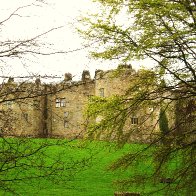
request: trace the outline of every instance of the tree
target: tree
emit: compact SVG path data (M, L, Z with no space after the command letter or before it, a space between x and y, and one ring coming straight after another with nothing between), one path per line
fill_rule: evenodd
M168 119L164 109L161 107L159 115L159 124L160 132L162 133L163 137L167 135L168 132L169 134L169 130ZM164 137L163 140L164 142Z
M28 116L25 112L25 108L36 107L36 114L32 117L38 118L42 121L47 121L46 108L41 108L39 102L43 102L43 104L47 105L45 97L48 95L53 94L62 90L62 88L54 90L49 88L44 88L48 85L40 85L40 76L34 75L33 76L19 77L24 80L19 83L14 82L14 78L9 78L9 76L2 76L3 80L0 86L0 169L0 186L1 194L9 192L14 194L20 194L17 189L21 182L24 182L30 186L36 186L41 180L48 179L55 183L65 183L72 179L74 174L86 165L86 162L83 158L76 160L71 156L65 158L65 149L70 141L46 139L36 139L28 138L23 135L17 138L13 137L26 120L25 128L28 134L29 125L28 127ZM24 58L29 57L29 55L49 55L62 53L66 53L66 51L47 50L47 43L43 43L43 37L49 33L62 27L55 27L45 32L43 32L34 36L22 39L8 39L2 36L2 40L0 42L0 58L1 66L9 66L9 60L16 59L23 61ZM27 7L36 6L44 6L42 1L37 1L25 6L21 6L11 13L4 19L0 21L0 32L2 32L6 24L10 22L12 18L18 19L22 17L22 13ZM40 136L48 137L46 125L40 128L38 124L38 129L40 132ZM14 103L17 107L17 111L11 109ZM36 82L34 83L30 82L36 77ZM8 78L8 82L4 80ZM55 149L55 157L53 154Z
M100 114L102 118L101 122L92 124L88 127L91 135L104 130L111 135L112 132L118 135L123 135L123 129L126 125L126 119L129 118L131 112L137 111L138 108L153 107L159 107L166 102L165 111L170 115L169 122L174 125L170 127L167 134L170 139L167 146L160 146L159 144L162 139L163 135L153 136L149 146L133 154L126 155L113 164L112 168L129 168L136 163L136 159L144 162L148 152L150 156L154 157L155 166L152 173L143 175L141 173L137 173L134 178L127 180L125 183L130 185L135 182L141 183L153 178L156 180L162 176L173 178L173 186L167 185L164 188L171 194L182 191L189 195L193 194L195 182L194 178L195 156L195 140L194 136L196 128L195 121L195 109L196 81L195 66L196 54L195 46L196 42L196 0L96 0L97 5L101 7L99 13L89 15L79 20L86 27L78 31L89 43L96 42L90 53L95 59L116 60L121 64L128 64L133 60L141 59L139 60L150 59L154 65L152 69L153 74L149 71L143 72L131 84L125 94L112 99L102 99L97 98L91 102L87 111L88 117L90 118ZM172 162L178 162L175 168L169 171L165 166ZM128 141L129 134L119 138L118 141L123 144ZM154 133L154 127L153 123L148 133ZM171 111L175 108L175 116ZM151 112L152 116L156 112Z

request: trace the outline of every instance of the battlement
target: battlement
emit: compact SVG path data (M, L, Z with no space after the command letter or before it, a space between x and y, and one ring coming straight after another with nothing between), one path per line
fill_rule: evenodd
M33 80L32 77L30 77L31 81L27 81L17 82L14 77L9 77L6 83L5 81L2 86L7 86L20 87L18 86L25 87L33 87L31 86L39 87L47 85L52 86L58 86L59 84L63 85L67 84L68 85L74 85L74 86L78 84L86 84L96 81L94 80L99 80L109 78L115 78L122 77L123 73L124 75L129 74L135 74L136 72L132 67L131 65L119 65L117 69L113 69L105 71L103 70L96 70L95 73L95 77L93 78L91 78L90 72L87 70L83 70L82 74L81 75L81 80L77 81L74 81L71 73L66 73L64 74L64 78L60 81L56 83L43 83L41 79L41 76L35 77L34 81L31 80ZM27 79L29 78L27 77L26 77Z

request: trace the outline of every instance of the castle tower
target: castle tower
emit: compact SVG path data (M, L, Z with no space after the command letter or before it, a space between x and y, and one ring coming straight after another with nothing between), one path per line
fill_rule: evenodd
M131 78L135 76L136 72L134 69L133 70L131 65L124 64L126 65L119 65L117 69L113 70L104 71L102 70L96 70L95 75L95 95L97 96L104 97L108 97L114 95L122 94L126 89L128 87L127 84L130 80L131 82Z

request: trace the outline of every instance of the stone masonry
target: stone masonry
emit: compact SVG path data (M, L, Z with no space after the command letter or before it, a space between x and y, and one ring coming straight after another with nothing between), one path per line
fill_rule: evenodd
M119 74L118 70L111 70L107 71L97 70L95 74L95 78L91 79L89 71L83 71L82 77L81 81L72 81L72 74L66 73L63 81L56 84L42 84L39 78L35 82L23 83L15 83L13 79L9 79L8 82L1 85L0 112L1 117L0 124L0 134L5 135L37 137L52 137L75 138L80 138L84 136L85 127L84 110L91 96L96 96L109 97L118 94L122 94L128 88L132 78L136 76L137 72L130 67L132 66L124 66L122 71ZM132 119L128 125L138 123L138 119Z

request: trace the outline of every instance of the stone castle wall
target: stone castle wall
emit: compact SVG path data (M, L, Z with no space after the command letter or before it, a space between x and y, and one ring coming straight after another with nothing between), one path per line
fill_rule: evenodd
M1 88L0 110L2 115L0 119L0 124L1 134L14 135L20 136L24 135L29 136L36 136L40 135L40 130L44 129L42 128L43 105L43 100L42 96L36 96L43 91L41 86L37 87L37 86L31 83L25 83L17 84L12 81L2 85Z
M130 67L124 67L120 72L117 70L111 70L107 71L97 70L95 74L95 78L92 80L88 71L83 72L81 81L77 82L72 81L72 77L71 74L65 74L65 77L63 81L57 84L42 84L38 78L34 83L15 84L12 80L2 86L1 93L5 91L5 96L1 96L0 104L1 110L8 114L7 126L4 121L0 122L1 129L3 134L21 136L54 137L78 138L83 137L86 123L83 114L88 101L91 96L98 96L109 97L113 95L123 94L130 84L132 79L138 74ZM147 120L145 126L151 125L152 121L157 121L157 116L156 118ZM127 130L129 130L131 126L131 119L129 119L127 123ZM137 140L138 133L132 138ZM142 110L143 114L150 112ZM142 139L145 139L149 136L146 136ZM138 136L142 138L142 135Z

